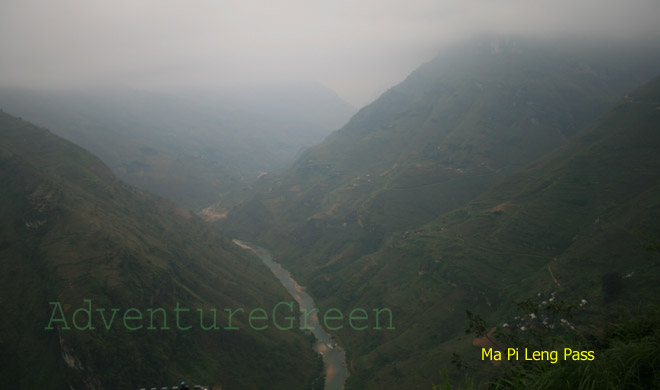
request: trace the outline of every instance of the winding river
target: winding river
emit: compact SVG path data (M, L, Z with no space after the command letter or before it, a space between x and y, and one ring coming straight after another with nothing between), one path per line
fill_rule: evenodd
M321 354L324 362L325 386L325 390L340 390L344 388L344 383L350 374L347 368L345 352L334 341L331 335L322 328L317 315L314 313L309 315L308 326L314 329L310 330L316 339L314 349L317 353ZM297 301L301 310L305 309L308 313L315 308L315 304L310 295L306 293L302 287L291 277L290 273L279 264L274 261L271 255L266 249L238 240L233 240L235 244L245 249L253 251L262 261L271 270L293 298Z

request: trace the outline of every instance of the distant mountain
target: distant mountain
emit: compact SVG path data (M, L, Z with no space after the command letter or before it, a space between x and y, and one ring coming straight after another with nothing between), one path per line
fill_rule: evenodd
M330 90L318 85L295 86L245 89L240 91L179 91L168 93L143 92L124 89L73 91L34 91L6 88L0 89L0 107L44 127L88 149L100 157L122 180L153 192L179 204L197 211L219 200L223 195L238 187L254 181L258 176L285 168L307 147L317 143L348 120L354 109Z
M291 131L301 138L299 142L307 147L317 144L332 131L336 130L345 124L356 109L340 97L332 90L319 84L280 84L256 86L229 87L221 89L183 89L171 92L195 103L208 108L224 108L231 111L242 113L248 113L266 120L274 120L276 125L288 122L291 127ZM274 133L274 129L262 129L267 134ZM302 125L309 126L305 129Z
M222 327L228 326L228 310L263 308L270 314L277 302L291 300L268 269L255 257L251 257L193 214L146 192L119 181L100 160L76 145L29 123L0 111L0 263L2 267L0 278L2 321L0 325L0 379L15 388L43 388L110 389L170 386L182 380L204 384L220 384L227 388L255 389L272 388L308 388L321 370L308 338L297 332L275 330L272 323L267 331L252 330L245 315L236 314L232 323L238 330L202 330L197 309L204 309L204 326L209 327L213 318L211 309L217 309L217 324ZM163 307L168 314L165 323L157 316L155 329L148 329L147 311ZM84 299L91 299L93 330L75 330L87 324L85 312L74 313L88 307ZM132 308L144 316L144 321L132 320L126 321L125 312ZM175 319L176 305L190 310L181 320ZM119 309L113 325L106 329L114 308ZM68 325L50 321L63 317L69 320ZM106 310L106 317L102 319L96 309ZM191 330L178 330L189 325ZM63 312L56 311L57 302Z
M623 45L612 42L485 38L449 49L356 114L348 124L308 151L286 172L259 180L256 193L232 210L220 226L229 234L255 240L272 249L323 308L392 307L400 321L396 333L339 331L353 361L349 385L366 388L425 388L449 363L451 350L472 348L456 338L463 333L465 309L500 315L510 309L511 298L529 297L538 286L531 275L542 277L548 291L548 270L556 267L548 262L562 253L587 220L593 225L599 216L590 213L578 224L575 210L565 214L549 205L543 215L517 213L500 225L496 220L521 203L505 195L489 202L480 220L470 210L494 196L490 189L510 189L528 165L557 149L580 141L573 138L631 90L655 75L660 67L657 45ZM637 119L646 125L627 147L611 157L610 164L631 167L624 159L641 162L650 157L645 147L636 157L637 140L649 136L649 147L658 147L649 131L658 128L654 118L641 116ZM623 235L622 252L634 252L639 265L648 260L638 241L630 242L632 235ZM657 182L658 168L638 168L649 175L629 178L648 189ZM563 194L578 203L591 202L601 187L582 193L578 187ZM491 249L489 237L475 235L480 229L494 229L502 243ZM643 194L623 180L611 184L632 197ZM591 294L601 290L600 275L588 275L591 290L574 290ZM597 207L618 207L623 198L613 198ZM535 240L544 233L551 241L538 244ZM581 271L602 271L592 263ZM602 154L617 147L614 143L603 147ZM637 129L619 126L619 133ZM655 227L644 222L639 229ZM471 226L472 231L464 233L463 226ZM622 272L618 264L612 272ZM539 205L530 193L531 203Z

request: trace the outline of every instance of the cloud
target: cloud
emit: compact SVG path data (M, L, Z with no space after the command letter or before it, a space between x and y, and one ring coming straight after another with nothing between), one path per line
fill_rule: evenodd
M491 32L537 34L569 33L627 36L638 34L657 34L660 23L660 3L656 0L541 1L535 0L327 0L65 0L0 0L0 83L36 87L66 87L119 83L148 88L174 86L216 86L228 83L314 81L326 84L357 105L365 104L388 87L397 83L421 63L432 58L441 46L474 33Z

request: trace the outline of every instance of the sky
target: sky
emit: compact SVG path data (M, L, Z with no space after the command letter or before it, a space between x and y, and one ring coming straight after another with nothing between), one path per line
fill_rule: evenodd
M77 88L89 86L123 86L146 89L189 88L215 88L229 85L258 84L317 83L327 86L356 107L366 105L386 90L400 82L419 65L433 58L442 47L475 34L488 33L523 34L589 34L633 37L642 34L660 35L660 0L297 0L0 0L0 85L34 88Z

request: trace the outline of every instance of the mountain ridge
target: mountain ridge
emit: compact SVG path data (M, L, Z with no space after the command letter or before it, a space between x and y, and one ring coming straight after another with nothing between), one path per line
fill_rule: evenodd
M638 303L652 304L660 294L655 281L660 270L657 256L645 249L648 239L639 232L655 234L659 231L660 160L655 152L660 142L658 128L660 113L654 100L644 100L644 96L657 96L660 86L659 76L620 102L567 144L518 174L514 174L467 205L404 236L391 234L378 252L362 257L327 281L318 304L341 308L345 305L389 305L404 322L398 322L401 329L395 337L383 339L372 335L371 349L365 347L371 338L349 332L340 333L349 351L357 351L353 380L366 388L395 388L405 383L421 387L422 381L410 379L397 385L388 385L416 375L440 381L440 367L445 367L452 352L460 351L474 361L479 361L471 340L463 338L464 309L481 313L498 326L514 321L511 301L540 300L555 292L566 302L588 302L587 306L576 313L576 322L582 331L592 331L619 316L635 315ZM396 370L388 368L387 361L394 362Z
M650 68L653 61L641 61L626 73L617 64L621 59L610 53L609 62L602 63L601 48L580 52L578 43L566 50L552 40L536 47L533 40L510 46L513 53L491 51L490 41L476 41L469 45L450 49L414 72L402 83L385 92L377 101L361 109L346 126L330 135L323 143L307 150L288 171L257 184L257 195L248 195L247 206L234 208L220 225L233 235L262 238L280 246L293 239L308 247L308 240L321 240L319 231L331 227L334 235L344 223L348 226L344 240L353 241L356 236L364 236L365 245L386 233L397 230L404 231L458 207L490 186L563 143L618 98L643 81L633 70ZM272 216L259 219L258 214ZM306 256L301 252L294 257ZM634 57L626 61L635 63Z
M0 371L0 377L20 387L71 386L89 388L138 388L146 383L176 383L183 378L200 383L213 383L242 388L305 388L319 375L320 367L308 339L299 333L278 331L272 328L261 332L250 329L246 318L234 318L238 330L205 331L198 327L185 331L171 327L155 330L114 327L106 330L99 317L95 317L96 330L46 330L55 313L53 303L59 302L67 320L90 299L95 308L135 309L145 313L148 308L161 307L171 313L178 307L205 309L204 324L209 324L209 308L218 308L218 323L228 324L228 315L223 309L272 308L276 302L291 300L268 269L257 259L246 254L196 216L158 197L119 181L100 160L72 143L5 113L0 113L0 161L2 240L0 247L0 260L3 265L1 306L6 319L1 325L0 347L10 363ZM283 374L293 370L302 373L296 378ZM269 375L253 375L256 369Z
M588 254L583 236L575 237L578 230L586 229L580 206L605 201L583 187L557 193L575 210L550 202L553 207L533 218L534 207L516 217L520 202L505 195L523 181L532 200L558 177L542 177L532 184L525 182L527 172L581 139L581 147L608 132L610 120L625 124L620 110L640 105L621 98L650 77L660 64L654 56L620 57L602 47L581 53L579 41L568 49L549 44L522 51L519 45L501 45L497 51L485 44L459 51L459 59L450 52L425 65L356 114L348 124L308 151L284 174L259 180L256 193L218 224L231 235L248 238L269 248L302 284L306 285L320 307L390 307L403 322L393 333L339 331L339 338L346 346L353 369L348 385L369 388L427 388L430 380L440 381L452 350L474 354L474 350L462 335L465 309L483 313L497 322L507 317L513 299L526 299L537 292L545 294L556 288L572 300L579 291L603 304L601 276L589 275L587 264L580 272L554 264L553 258L575 238ZM635 144L646 151L656 143L651 137L646 145L621 139L627 150L618 150L615 145L603 146L603 154L617 150L607 164L634 152ZM609 238L619 255L632 251L637 267L649 260L642 247ZM596 168L577 158L561 175L593 175ZM657 118L632 110L630 116L646 126L638 131L649 133ZM557 226L541 244L533 240L547 226ZM605 262L613 267L610 273L626 275L613 256ZM646 168L650 176L635 176L640 184L660 171L655 165ZM612 180L612 185L625 193L638 187ZM639 287L619 302L630 302L645 289ZM594 320L613 311L597 309L587 317ZM636 194L647 209L653 189L647 195ZM654 229L654 225L644 218L637 220L642 228ZM588 225L612 226L594 216ZM584 284L562 282L584 274ZM654 160L645 152L633 161ZM555 223L563 217L569 230ZM639 243L629 232L621 236ZM512 226L525 226L524 230L505 229ZM490 228L500 236L486 236ZM653 83L646 90L657 93ZM635 207L622 204L620 210ZM609 242L600 235L597 242Z

